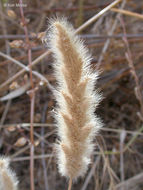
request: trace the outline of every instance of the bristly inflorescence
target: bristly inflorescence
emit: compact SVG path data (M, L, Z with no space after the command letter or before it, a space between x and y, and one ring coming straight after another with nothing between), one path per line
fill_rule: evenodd
M9 159L4 157L0 157L0 190L17 190L18 188L18 183L15 173L10 169L9 164Z
M58 105L55 116L57 123L57 127L59 139L59 144L57 145L58 159L58 167L61 174L72 179L76 179L80 176L84 175L88 168L88 164L90 163L90 157L93 150L93 144L92 142L95 135L98 131L101 126L100 120L96 117L94 113L95 109L99 102L101 97L94 89L95 83L97 79L98 73L93 73L90 67L91 56L89 54L83 43L77 35L75 35L75 31L71 25L64 19L56 19L51 21L48 38L51 50L55 59L54 65L55 75L58 84L55 93L56 100Z

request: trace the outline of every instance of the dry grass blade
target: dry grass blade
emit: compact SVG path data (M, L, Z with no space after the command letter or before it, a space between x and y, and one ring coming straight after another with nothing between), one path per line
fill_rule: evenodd
M111 11L123 14L129 16L135 17L135 18L143 20L143 15L129 11L121 9L113 8L112 7Z
M139 190L140 190L140 186L141 188L143 184L143 173L141 173L139 174L134 176L129 179L128 179L123 182L119 183L116 187L117 190L121 190L123 189L126 190L130 190L128 189L132 190L136 190L134 189Z
M27 71L27 69L23 68L25 69L23 69L18 72L13 76L6 81L0 85L0 89L4 88L4 87L13 81L16 80L16 79ZM49 53L51 52L47 51L33 61L31 64L32 67L37 64L48 55L49 55ZM33 72L35 72L34 70Z
M26 66L20 62L10 56L5 54L1 52L0 51L0 56L1 56L11 61L16 64L20 67L24 69L25 71L26 73L26 71L29 72L30 72L30 70L28 66ZM38 72L36 71L32 71L33 75L37 76L40 80L42 80L48 84L49 88L52 88L49 83L47 79L42 75Z
M76 30L75 32L78 33L85 29L85 28L94 22L100 17L113 7L115 6L123 0L115 0L115 1L103 9L97 14L95 15L87 21L77 29Z

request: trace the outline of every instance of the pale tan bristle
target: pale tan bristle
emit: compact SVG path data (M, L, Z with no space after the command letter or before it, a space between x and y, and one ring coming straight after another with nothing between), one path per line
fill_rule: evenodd
M9 159L7 158L1 157L0 160L0 190L17 190L18 186L18 182L16 178L15 174L9 167Z
M92 143L94 135L98 130L101 126L100 120L96 118L94 114L95 108L99 101L100 97L94 90L95 82L97 78L97 72L93 74L90 67L90 62L91 58L83 44L80 40L78 36L76 36L73 27L64 19L58 19L51 22L49 34L48 38L50 39L50 47L53 53L55 60L54 67L55 71L55 75L58 83L57 91L55 92L56 100L58 104L57 111L55 117L57 121L58 135L60 139L60 143L57 145L58 157L58 165L60 173L64 176L68 177L72 179L77 179L77 177L84 175L87 170L88 166L90 162L90 157L93 150L93 143Z

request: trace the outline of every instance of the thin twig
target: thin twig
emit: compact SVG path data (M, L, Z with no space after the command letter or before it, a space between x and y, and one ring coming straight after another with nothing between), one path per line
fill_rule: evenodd
M8 112L11 104L11 100L8 100L7 102L3 113L2 116L0 123L0 130L1 130L3 123L4 123ZM0 2L0 12L2 24L3 34L6 35L7 35L7 30L6 26L5 19L2 12L2 2ZM6 51L7 55L10 55L10 49L9 42L6 38L5 43ZM10 65L8 63L8 75L12 74L11 73L10 69Z
M68 190L71 190L72 188L72 178L70 178L69 181Z
M0 56L4 57L9 60L18 65L18 66L22 68L26 71L30 72L29 66L26 66L20 62L10 56L5 54L1 52L0 51ZM44 81L47 85L49 89L53 90L55 88L53 87L52 86L49 82L43 75L36 71L32 71L32 74L39 78L40 80Z
M5 120L9 109L11 104L11 100L8 100L7 105L6 103L5 109L2 115L0 122L0 131L2 128L3 124Z
M28 145L21 149L17 151L17 152L10 156L10 160L11 159L17 158L16 157L24 152L30 148L30 144L28 144ZM56 132L54 131L53 131L50 133L45 134L43 138L42 139L40 135L38 136L38 140L39 142L44 141L46 140L44 139L50 136ZM35 132L34 133L35 135ZM36 134L36 136L37 136L37 135Z
M48 180L47 173L47 166L45 158L43 157L42 160L43 172L44 178L45 190L49 190L49 186L48 182L47 178ZM48 108L48 104L47 102L44 106L41 120L41 123L45 123L47 110ZM41 149L42 155L46 154L45 153L45 146L44 141L41 141ZM41 129L41 137L43 138L45 133L45 129L43 126Z
M140 128L136 133L130 140L126 145L124 148L124 153L129 147L129 145L130 147L137 138L140 133L143 132L143 126L140 127Z
M87 39L93 39L91 38L99 39L114 38L122 38L124 34L117 33L119 34L110 35L106 35L90 34L84 34L78 35L82 38ZM10 34L8 35L0 35L0 39L24 39L25 37L25 35L16 35ZM143 37L143 33L137 33L135 34L127 34L127 37L130 38L141 38ZM29 40L30 39L36 38L30 35L28 35L29 36Z
M16 124L6 124L2 125L2 127L7 128L11 127L12 125L12 127L23 128L29 128L30 127L30 123L16 123L18 124L14 123ZM51 123L52 124L44 123L33 123L33 126L36 127L49 127L47 128L55 126L55 124Z
M19 123L15 124L17 123L14 123L10 124L5 124L1 126L4 128L8 128L12 126L12 127L23 128L28 128L30 127L30 123ZM47 128L56 126L55 124L51 123L52 124L48 123L33 123L33 126L37 128L39 127L43 127ZM116 133L121 133L122 129L114 129L105 127L100 130L104 131L108 131ZM126 133L132 135L136 135L138 132L138 135L143 136L143 133L137 131L133 131L125 130Z
M111 11L119 13L130 16L143 20L143 15L139 14L140 13L136 13L129 11L121 9L113 8L112 7Z
M3 17L5 17L3 18L9 21L14 25L16 25L19 29L24 30L22 26L13 19L7 15L2 12L4 11L0 11L0 16ZM2 1L1 0L1 2L2 2Z
M122 130L120 134L120 175L121 181L124 181L125 176L124 169L124 150L123 152L125 137L126 137L126 133L125 130Z
M24 67L23 69L18 72L13 76L6 81L0 85L0 89L4 88L5 86L12 82L16 79L21 75L25 73L26 71ZM48 55L49 55L50 51L47 51L33 61L31 64L32 67L36 65L38 63Z
M16 152L10 156L10 159L13 159L19 155L23 153L27 150L29 149L29 143L28 145L20 149Z
M27 71L29 71L29 68L24 65L20 62L8 55L1 52L0 51L0 56L1 56L13 62L22 68L23 68Z
M9 34L5 35L0 35L0 39L25 39L25 35L19 34L13 35L15 34ZM28 35L28 36L30 39L37 38L32 36L33 35Z
M126 58L128 62L128 64L131 70L131 73L134 78L136 84L135 91L135 95L138 101L139 101L140 107L140 112L142 119L143 117L143 101L142 97L141 88L139 83L139 79L136 72L133 61L132 56L132 55L128 41L126 35L127 34L126 31L125 25L123 20L120 16L120 21L123 29L124 35L125 37L123 39L125 43L127 49L127 53L125 53Z
M101 55L99 57L98 62L96 67L98 68L96 69L99 69L104 56L104 55L106 52L110 44L110 39L107 39L105 43L103 48L102 49ZM110 32L109 30L108 35L112 35L114 32L117 26L118 22L118 18L120 15L120 13L118 13L114 22L112 26ZM125 4L126 4L126 0L123 0L123 1L120 7L122 8L120 9L124 8Z
M76 30L76 33L78 33L85 29L85 28L94 22L100 17L113 7L115 6L123 0L115 0L115 1L103 9L97 14L95 15L87 21Z
M124 36L123 40L125 43L127 50L127 52L125 54L128 64L131 70L131 73L134 78L136 86L135 89L135 95L138 101L139 101L140 107L140 112L137 113L137 114L143 123L143 102L141 90L139 82L139 79L136 72L133 61L132 56L132 55L128 41L126 35L127 34L126 31L125 25L124 21L122 17L120 17L120 22L122 26L125 38ZM138 131L137 131L136 135L134 135L126 145L124 148L124 153L129 147L130 146L131 146L138 136L139 133L143 131L143 127L142 125Z
M26 13L33 12L37 13L41 13L41 10L43 13L43 11L47 13L47 12L51 12L49 13L54 12L54 13L57 12L65 12L63 13L71 11L73 12L74 11L78 11L79 9L79 7L68 7L64 8L64 7L53 8L49 8L49 5L48 5L42 9L39 10L35 9L27 10ZM108 3L106 4L98 5L92 6L94 5L89 6L85 6L82 8L86 11L87 10L91 10L101 8L101 9L104 8L110 4Z
M30 180L31 190L34 190L35 189L34 184L34 133L33 135L34 131L33 125L34 117L34 113L35 97L35 93L33 80L32 69L32 65L31 46L28 35L28 31L27 26L24 15L23 8L22 6L23 2L22 0L19 0L20 6L20 11L22 22L23 25L26 38L26 42L28 47L27 46L28 52L28 62L30 70L30 81L32 90L31 91L29 95L30 95L30 99L31 103L30 108L30 125L31 123L30 132Z
M140 173L126 180L125 181L120 183L116 185L115 189L118 190L124 189L125 190L135 190L140 189L141 186L142 188L143 180L143 172L141 173ZM140 188L137 188L138 187Z
M11 158L12 163L13 162L22 161L27 161L25 160L29 161L30 160L30 156L24 156L26 157L21 157ZM41 155L36 155L32 158L37 159L50 158L54 156L51 154L43 154Z
M118 178L116 174L112 168L111 168L109 160L108 154L104 153L108 151L103 151L103 150L102 146L98 144L99 149L102 156L104 160L104 167L105 171L107 167L107 169L110 177L110 186L114 186L114 180L117 179L118 181ZM106 150L106 144L103 137L101 136L102 141L104 144Z
M92 167L87 176L81 189L82 190L86 190L89 183L91 179L94 174L97 164L99 164L99 162L101 158L100 154L96 159L92 166Z

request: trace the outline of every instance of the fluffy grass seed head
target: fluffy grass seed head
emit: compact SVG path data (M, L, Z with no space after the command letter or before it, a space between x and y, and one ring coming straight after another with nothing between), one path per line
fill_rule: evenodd
M99 102L101 97L100 97L99 93L94 90L95 83L97 79L98 73L93 73L90 67L91 56L89 54L87 48L83 44L78 35L75 35L75 31L70 23L69 24L65 18L59 19L51 20L50 27L48 32L47 39L49 39L50 48L52 52L55 59L54 65L55 75L58 84L55 93L56 100L58 105L56 110L55 117L57 123L57 127L59 139L59 143L57 146L58 167L61 175L65 176L74 180L81 176L84 176L88 168L88 164L90 163L90 157L93 150L93 144L92 142L95 135L98 131L101 126L100 120L96 117L94 113L95 109Z
M10 169L9 164L9 159L4 157L0 157L0 190L17 190L18 186L18 182L14 172Z

